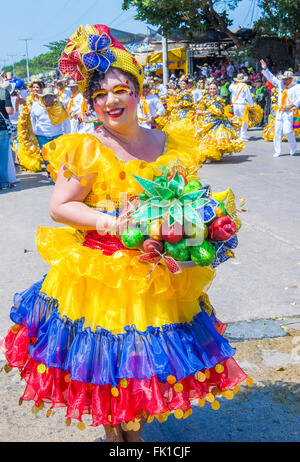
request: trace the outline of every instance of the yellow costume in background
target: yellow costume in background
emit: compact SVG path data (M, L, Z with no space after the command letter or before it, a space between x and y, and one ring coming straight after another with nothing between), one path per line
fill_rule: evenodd
M172 99L169 103L171 108L172 108L169 119L168 124L170 124L174 122L183 120L188 119L193 119L195 115L195 105L193 95L188 89L183 91L179 91Z
M240 118L236 116L228 118L224 111L225 104L223 98L217 95L213 97L209 95L205 95L198 104L196 123L196 135L199 140L206 145L205 151L202 152L206 159L220 160L223 155L242 151L245 147L245 143L239 139L236 131L240 128L242 122Z
M18 149L18 158L20 166L23 170L26 170L32 172L40 172L43 160L40 154L40 147L37 139L32 129L31 118L31 109L32 105L35 101L33 95L27 96L26 105L22 109L18 121L17 132L19 144Z

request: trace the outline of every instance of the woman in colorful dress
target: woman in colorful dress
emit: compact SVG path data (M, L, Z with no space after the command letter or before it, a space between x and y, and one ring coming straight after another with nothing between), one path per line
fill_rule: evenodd
M38 228L36 242L40 254L51 267L47 275L28 289L15 296L10 318L15 322L2 343L8 363L5 368L18 367L27 386L19 402L33 400L35 411L49 403L48 418L52 408L65 406L68 426L73 418L79 421L78 427L83 429L82 415L91 414L93 426L104 425L108 441L129 442L140 441L140 433L145 421L151 422L155 417L162 423L172 412L177 418L188 417L192 412L192 401L202 406L207 402L215 409L219 409L218 394L230 399L238 389L238 384L248 378L233 358L235 351L223 337L225 326L217 320L206 293L215 275L213 266L184 268L177 274L173 274L164 263L153 266L140 260L141 250L126 248L118 237L123 218L116 219L129 198L143 191L133 174L151 181L164 170L180 167L188 178L200 167L198 143L168 135L162 131L145 129L137 124L137 106L143 82L143 72L136 60L111 36L107 27L102 25L88 26L78 28L68 41L59 66L61 72L74 78L103 123L94 134L71 134L63 136L46 146L44 153L52 167L52 177L56 182L49 210L53 219L69 226L60 228Z
M170 80L168 84L167 90L168 90L167 96L165 102L165 113L156 119L155 121L157 125L157 128L162 129L169 123L171 116L172 112L177 106L176 97L178 93L178 89L176 88L176 84L174 80Z
M21 169L31 172L40 172L42 168L43 160L40 154L40 147L37 139L33 131L31 119L31 109L34 102L40 102L40 97L46 85L41 81L34 81L31 85L30 94L27 98L26 103L23 107L18 120L18 127L17 131L18 139L18 158Z
M245 143L238 138L237 131L241 126L242 122L240 118L236 116L228 118L224 111L225 104L224 99L218 95L218 84L215 82L211 82L208 88L208 94L201 99L196 111L197 116L196 121L196 134L198 139L207 146L202 154L205 155L205 160L220 160L223 155L242 151L245 147Z
M169 120L169 124L177 121L181 121L185 119L193 119L195 112L195 105L193 96L192 92L188 88L189 81L187 77L183 76L179 82L179 89L176 96L176 100L174 102L172 111Z

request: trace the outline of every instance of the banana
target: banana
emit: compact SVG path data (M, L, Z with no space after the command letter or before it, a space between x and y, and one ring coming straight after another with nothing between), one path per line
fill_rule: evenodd
M227 190L226 190L222 192L212 192L212 198L218 201L224 202L228 196L229 190L228 188Z

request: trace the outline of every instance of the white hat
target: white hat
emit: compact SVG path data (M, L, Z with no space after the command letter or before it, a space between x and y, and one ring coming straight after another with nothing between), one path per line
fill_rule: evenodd
M53 88L51 87L46 87L43 91L40 96L42 97L49 96L56 96L56 95Z
M235 81L238 82L246 82L248 80L248 76L242 73L238 73L236 77L232 79Z
M69 88L70 87L78 86L78 83L73 80L70 80L68 84Z
M295 77L292 71L286 70L288 71L286 71L282 74L278 75L278 79L281 80L293 78Z
M6 81L4 81L0 86L3 89L9 91L10 94L14 91L16 84L17 83Z

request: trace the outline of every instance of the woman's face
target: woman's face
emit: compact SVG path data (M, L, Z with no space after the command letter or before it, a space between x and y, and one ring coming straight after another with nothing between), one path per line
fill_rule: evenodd
M106 74L103 80L101 80L99 90L94 91L93 100L94 109L99 118L103 123L105 127L122 132L126 131L126 127L136 121L137 124L137 105L139 101L139 95L136 90L132 81L127 78L120 70L111 68Z
M216 96L218 91L218 87L214 84L211 84L209 87L209 92L210 96Z
M187 88L187 82L183 80L181 81L180 82L180 86L181 90L186 90Z
M42 92L42 88L39 88L41 87L37 84L33 84L32 88L32 92L35 94L41 94Z

